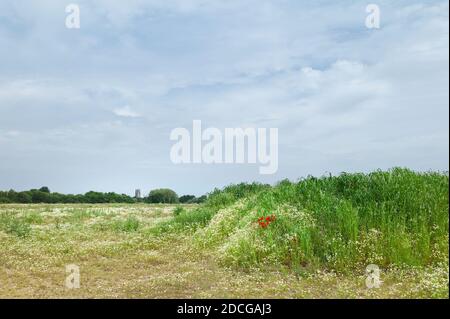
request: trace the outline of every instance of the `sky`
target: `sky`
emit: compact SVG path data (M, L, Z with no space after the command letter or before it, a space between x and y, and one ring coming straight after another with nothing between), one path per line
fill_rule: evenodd
M401 166L420 171L433 170L448 171L449 153L449 1L374 1L380 9L380 28L366 28L366 1L234 0L98 0L94 1L2 0L0 4L0 189L26 190L43 186L62 193L82 193L92 190L133 194L138 187L144 193L155 188L171 188L180 194L200 195L232 183L258 181L271 184L286 178L293 180L309 175L336 174L342 172L367 172ZM278 128L278 171L271 175L261 175L254 164L174 164L169 155L174 142L168 137L174 128L192 129L193 120L201 120L204 127L227 128ZM80 29L68 29L65 24L68 14L65 9L72 2L80 7Z

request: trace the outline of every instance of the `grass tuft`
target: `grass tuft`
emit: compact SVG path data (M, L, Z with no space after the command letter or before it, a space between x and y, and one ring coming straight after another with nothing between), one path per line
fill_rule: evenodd
M14 235L20 238L28 237L31 232L31 227L29 223L25 218L21 218L14 216L10 214L2 213L0 216L0 229L9 234Z

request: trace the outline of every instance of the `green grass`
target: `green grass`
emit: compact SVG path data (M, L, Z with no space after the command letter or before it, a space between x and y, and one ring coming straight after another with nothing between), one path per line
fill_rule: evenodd
M30 224L34 224L38 225L42 224L44 220L42 216L37 212L34 211L24 215L23 220L26 223Z
M207 225L213 215L213 210L209 209L205 207L200 207L193 210L179 209L175 208L173 218L169 220L161 222L156 225L149 230L150 234L158 235L162 235L167 233L178 232L183 232L194 231L198 229Z
M140 225L140 224L139 220L135 217L131 216L124 220L114 221L112 224L112 228L117 231L128 232L133 232L137 231Z
M77 223L81 223L86 220L91 218L94 217L100 216L101 214L102 213L97 210L92 210L81 208L80 209L76 209L72 211L68 217L68 221L71 222Z
M229 186L223 190L215 190L204 205L190 212L182 212L173 219L157 226L157 233L176 231L195 230L196 243L214 249L224 264L248 268L263 265L285 265L300 271L322 268L345 272L352 271L373 263L381 267L398 266L426 266L448 260L448 201L449 181L448 174L431 172L418 173L405 169L396 168L389 171L378 171L368 174L342 174L338 176L308 177L297 182L283 181L273 187L257 184L242 184ZM257 217L276 214L277 220L264 229L258 226Z
M174 216L178 216L186 211L185 210L183 207L179 206L177 206L173 211Z
M20 218L11 214L3 213L0 216L0 230L2 230L9 234L11 234L21 238L28 237L31 232L31 228L29 220L26 218Z

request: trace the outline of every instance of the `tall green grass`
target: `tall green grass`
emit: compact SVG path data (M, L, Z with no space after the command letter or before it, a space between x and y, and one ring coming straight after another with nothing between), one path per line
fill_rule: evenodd
M367 174L342 174L338 176L326 176L321 178L309 177L294 183L286 180L272 187L259 184L247 184L233 185L221 190L215 190L204 205L192 212L184 212L165 224L159 231L181 230L194 224L198 226L196 237L198 243L216 250L222 261L227 264L249 267L265 264L282 264L295 268L324 267L339 270L348 270L372 263L382 266L399 265L422 266L448 260L448 215L449 178L447 173L419 173L404 169L396 168L388 171L378 171ZM258 216L276 214L277 220L264 229L257 225Z

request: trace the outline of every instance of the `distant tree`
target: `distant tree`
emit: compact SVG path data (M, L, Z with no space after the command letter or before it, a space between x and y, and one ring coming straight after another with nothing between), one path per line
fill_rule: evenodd
M67 197L69 195L66 195L58 193L51 193L50 196L50 202L53 203L66 203Z
M28 193L30 192L21 192L17 194L17 201L20 203L32 203L32 196Z
M35 190L30 190L29 192L32 199L32 203L51 203L51 196L50 194L46 192L42 192L34 189Z
M77 195L71 195L74 201L74 203L84 203L86 202L85 199L84 195L79 194Z
M11 202L8 196L8 193L6 192L1 192L0 190L0 203L9 203Z
M50 193L50 189L48 187L44 186L40 188L39 191L45 193Z
M195 202L200 204L201 203L205 202L207 200L207 196L205 195L200 196L202 197L196 198Z
M8 191L7 196L10 202L13 203L17 202L18 200L17 196L18 194L17 192L11 189L11 190Z
M180 197L179 200L180 203L193 203L191 202L195 201L196 197L193 195L184 195Z
M173 190L169 189L156 189L151 191L146 199L146 202L151 203L178 203L179 201L178 195Z
M135 203L136 200L128 195L124 194L118 194L113 192L107 193L95 192L91 191L83 195L76 195L55 193L51 193L47 186L42 188L21 192L17 192L13 190L5 191L0 191L0 203L94 203Z
M103 193L91 191L89 192L87 192L84 196L84 202L89 203L106 203L108 202L105 195Z

